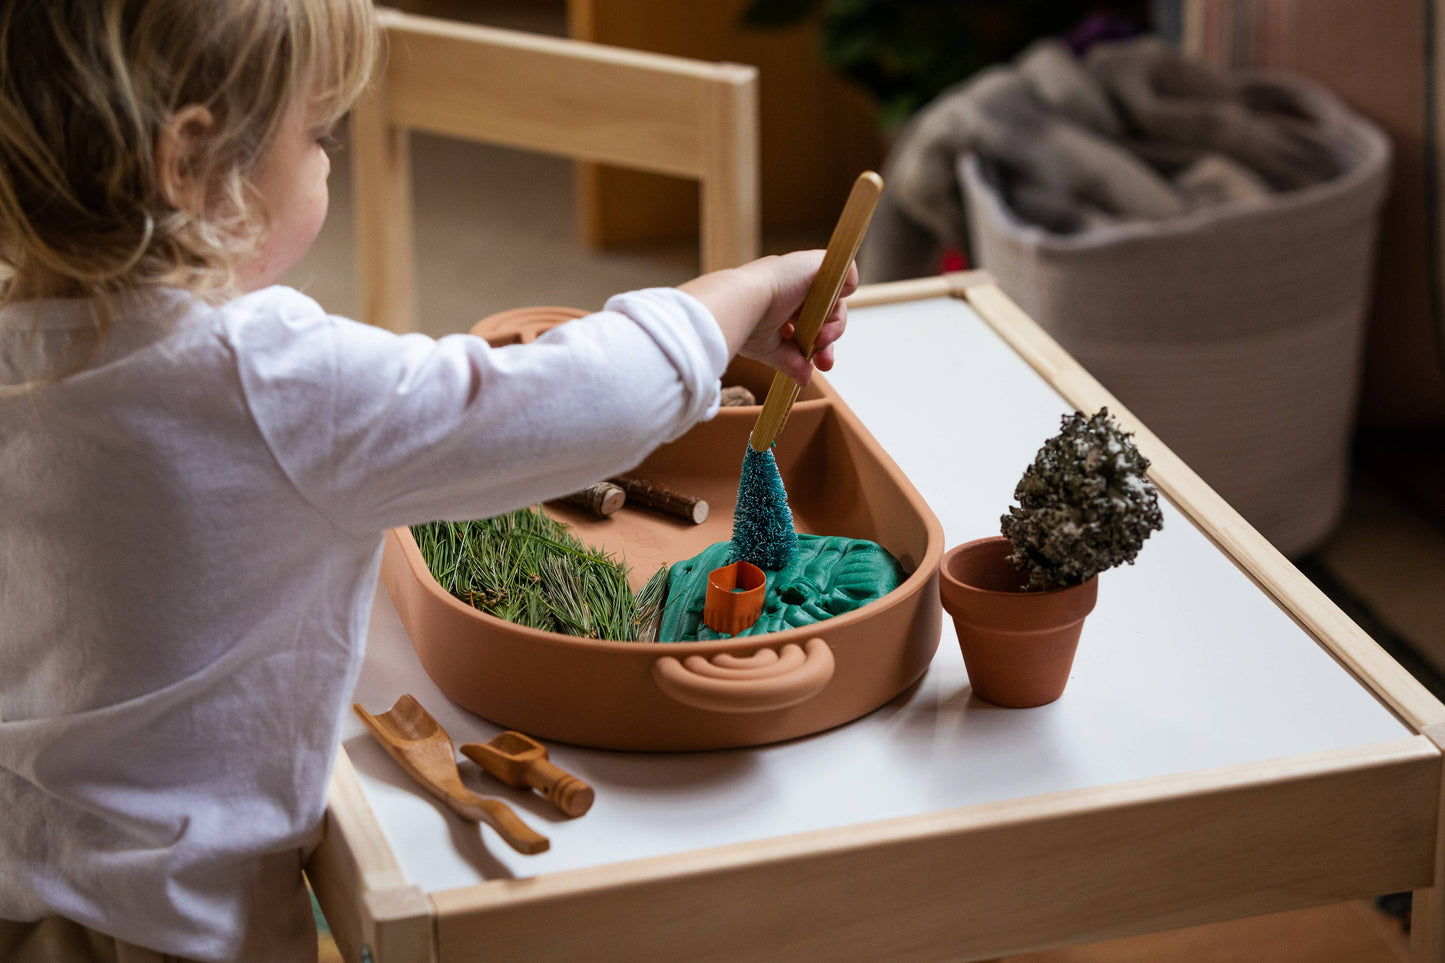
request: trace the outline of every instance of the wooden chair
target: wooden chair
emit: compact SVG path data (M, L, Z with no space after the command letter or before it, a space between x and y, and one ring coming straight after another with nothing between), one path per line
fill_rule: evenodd
M408 136L414 130L694 179L701 185L701 268L707 272L756 258L759 243L757 109L757 70L750 66L703 62L382 10L388 48L384 66L352 115L353 188L362 320L403 332L415 328L415 271Z

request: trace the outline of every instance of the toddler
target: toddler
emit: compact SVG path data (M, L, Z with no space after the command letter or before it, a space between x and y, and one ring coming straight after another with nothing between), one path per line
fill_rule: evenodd
M327 213L327 132L363 89L378 43L370 0L7 0L0 8L0 741L0 958L6 960L314 960L317 944L300 868L317 839L342 711L358 672L385 528L433 520L485 517L565 493L628 468L717 409L721 371L739 351L806 381L811 367L785 335L822 258L817 251L764 259L672 288L634 291L528 345L494 349L473 336L398 335L333 316L276 280L306 252ZM846 320L841 306L821 331L816 365L826 370Z

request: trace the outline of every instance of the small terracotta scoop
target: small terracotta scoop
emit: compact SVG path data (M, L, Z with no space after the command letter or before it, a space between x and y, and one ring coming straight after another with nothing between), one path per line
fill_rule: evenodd
M461 753L492 775L514 787L536 789L550 802L568 816L579 817L589 810L595 798L594 789L551 763L545 747L530 737L515 731L505 731L486 744L468 744L461 746Z
M514 850L529 855L547 851L550 840L532 830L503 802L482 798L465 788L461 780L452 743L446 732L411 695L403 695L389 711L376 716L369 714L358 704L353 705L354 711L386 750L414 780L443 802L462 819L489 824Z

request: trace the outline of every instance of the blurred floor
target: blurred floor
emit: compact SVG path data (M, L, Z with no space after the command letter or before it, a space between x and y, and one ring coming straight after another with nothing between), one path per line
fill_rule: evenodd
M697 247L692 241L601 252L586 249L575 237L571 162L424 136L413 137L421 331L435 336L465 330L486 314L518 306L554 304L596 309L613 293L641 286L677 284L697 273ZM1363 444L1345 517L1331 540L1300 566L1409 669L1442 696L1445 690L1445 517L1436 488L1418 480L1445 477L1439 446L1401 458L1399 444ZM1407 959L1401 925L1365 901L1010 958L1016 963L1103 963L1261 960L1365 963ZM356 316L358 303L352 257L348 159L343 150L334 160L331 215L312 251L287 279L334 313ZM831 224L763 240L766 253L825 243ZM556 15L525 8L504 24L557 33ZM323 941L323 963L340 958Z

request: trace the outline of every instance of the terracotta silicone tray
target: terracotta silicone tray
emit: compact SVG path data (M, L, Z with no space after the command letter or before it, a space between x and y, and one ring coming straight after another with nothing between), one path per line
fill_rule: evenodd
M910 574L897 590L862 608L809 627L732 640L664 644L589 640L524 628L478 611L445 593L430 575L408 529L393 529L386 541L381 575L426 672L451 700L496 724L560 742L624 750L695 750L755 745L796 737L847 723L886 703L923 675L936 649L941 627L936 575L944 547L941 526L914 487L820 376L801 394L775 451L798 531L872 539L887 548ZM600 521L554 502L546 507L585 542L625 557L636 588L661 565L691 557L712 543L729 539L741 461L759 407L723 408L717 417L654 452L634 473L707 499L712 509L705 523L693 525L630 506ZM472 329L496 345L530 340L548 327L582 313L571 309L533 308L492 316ZM763 365L739 359L724 377L724 384L742 384L763 398L773 373Z

